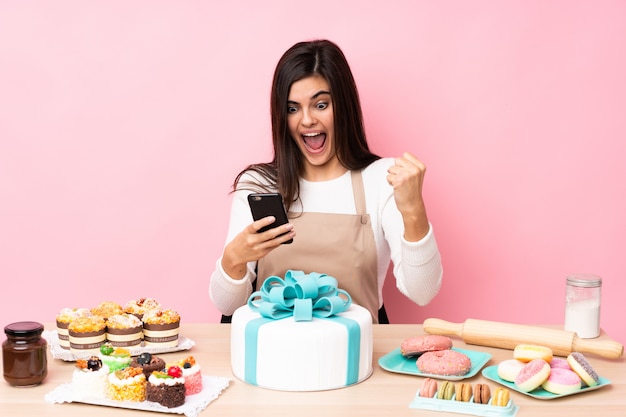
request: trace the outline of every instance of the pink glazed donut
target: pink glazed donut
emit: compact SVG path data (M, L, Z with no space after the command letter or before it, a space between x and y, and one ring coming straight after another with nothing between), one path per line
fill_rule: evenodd
M428 374L452 376L459 376L467 374L471 367L471 361L468 356L458 351L448 349L444 350L426 352L419 357L416 364L420 372Z
M541 386L549 377L551 369L549 363L542 359L534 359L526 364L517 375L514 382L518 389L525 392L529 392Z
M402 341L400 348L401 354L407 357L418 356L427 351L435 351L449 349L452 347L452 342L449 337L441 335L425 335L421 336L411 337Z
M574 372L568 369L558 368L552 368L549 377L542 385L543 389L554 394L567 394L575 392L581 389L581 385L582 383L580 377Z

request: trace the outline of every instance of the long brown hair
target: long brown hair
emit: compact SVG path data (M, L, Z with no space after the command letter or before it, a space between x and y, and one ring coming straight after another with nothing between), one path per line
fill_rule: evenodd
M233 184L233 190L247 189L254 191L279 191L283 196L287 211L299 197L299 178L304 170L301 152L290 136L287 121L288 96L293 83L313 75L320 75L328 82L333 102L335 142L336 153L340 163L349 170L360 170L381 157L369 151L364 128L362 112L356 84L348 63L343 53L337 45L327 40L314 40L295 44L285 52L279 61L274 73L270 102L274 158L271 162L250 165L237 175ZM272 190L261 184L241 180L241 176L247 171L252 171L260 176L268 183L276 187Z

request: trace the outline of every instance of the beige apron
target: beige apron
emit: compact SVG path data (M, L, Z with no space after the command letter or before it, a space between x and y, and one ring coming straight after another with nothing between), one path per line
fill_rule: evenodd
M351 171L352 186L357 215L305 212L299 215L294 213L288 214L296 232L293 244L282 245L258 261L258 269L257 288L261 288L264 280L270 276L284 277L287 270L301 270L306 273L315 272L331 275L337 279L339 288L346 290L352 296L353 302L369 310L372 316L373 323L378 323L378 311L379 307L377 265L377 252L370 218L366 211L365 196L361 171Z

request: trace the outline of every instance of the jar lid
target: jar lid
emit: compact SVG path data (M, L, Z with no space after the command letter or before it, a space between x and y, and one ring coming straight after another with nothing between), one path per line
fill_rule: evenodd
M14 336L18 336L25 337L38 335L42 333L44 329L43 325L37 322L29 321L25 321L21 322L16 322L5 326L4 331L6 335Z
M602 278L596 275L590 274L575 274L567 276L567 284L578 287L600 287L602 283Z

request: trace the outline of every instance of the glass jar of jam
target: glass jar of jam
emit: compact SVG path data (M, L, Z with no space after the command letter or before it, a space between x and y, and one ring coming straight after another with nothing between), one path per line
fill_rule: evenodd
M7 325L4 329L7 338L2 345L4 378L10 385L18 387L25 387L38 385L44 380L47 375L47 343L45 339L41 337L44 328L42 324L30 321L18 322Z

